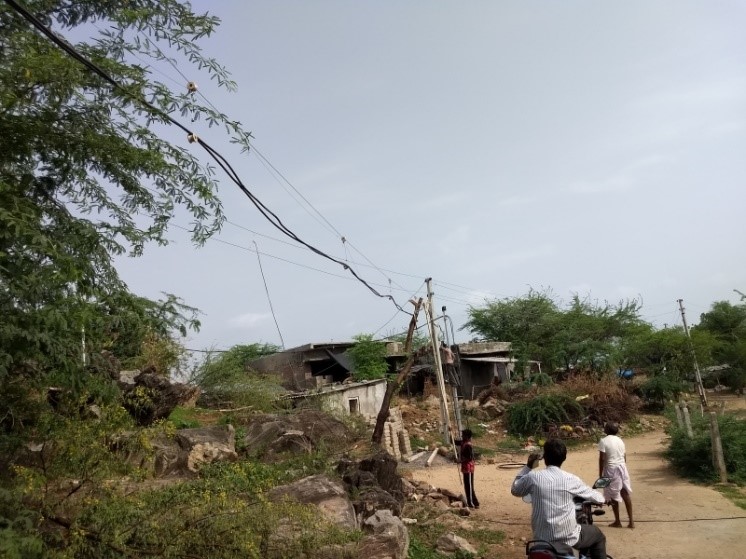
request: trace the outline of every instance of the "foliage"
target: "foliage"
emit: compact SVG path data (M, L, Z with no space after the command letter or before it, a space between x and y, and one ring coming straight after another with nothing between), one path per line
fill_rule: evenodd
M388 370L388 365L386 361L386 345L373 339L373 335L369 334L360 334L353 337L355 343L347 352L351 358L354 370L352 372L353 377L357 380L368 380L384 378Z
M172 423L176 429L195 428L202 426L196 414L196 408L192 408L176 407L171 413L168 418L168 421Z
M646 380L639 388L640 393L648 402L653 407L659 409L663 409L666 403L671 400L675 400L681 393L685 391L685 385L675 376L663 373L653 376Z
M721 301L713 304L710 311L701 315L699 324L693 330L693 334L707 333L716 340L712 352L714 361L718 364L727 364L731 366L719 379L732 389L742 392L746 383L746 302L735 305L725 301Z
M224 352L209 352L202 363L191 373L188 382L199 386L208 399L222 406L250 407L259 411L271 411L278 408L277 398L284 392L276 375L259 373L248 370L247 365L251 360L276 353L280 348L276 345L252 343L254 344L237 345Z
M616 377L608 375L598 379L581 375L577 375L556 386L556 391L565 393L579 401L587 418L601 426L608 421L620 423L630 420L639 409L639 398L632 394L629 383Z
M693 378L694 369L689 344L683 327L678 326L655 330L651 327L643 328L621 341L621 350L624 356L622 367L627 368L637 368L653 374L664 372L683 378ZM702 330L691 330L691 343L699 363L703 368L713 363L713 350L717 342L712 335Z
M11 559L40 559L44 557L43 541L36 530L38 515L25 507L19 505L21 500L16 491L0 488L0 557Z
M517 435L532 435L545 432L550 424L558 425L575 422L583 417L583 409L574 398L562 393L550 393L539 395L529 400L511 404L507 410L507 427L510 434Z
M358 534L344 532L321 522L316 511L311 507L287 502L271 503L265 497L266 490L279 482L288 480L285 469L246 462L207 467L199 479L160 489L131 494L117 491L100 492L70 525L70 542L66 552L68 556L85 557L141 556L146 550L149 557L172 557L193 556L232 559L240 557L277 558L302 555L313 558L324 545L354 541ZM278 526L285 526L282 536L275 536Z
M703 417L698 414L692 414L691 419L694 437L690 439L685 430L677 427L676 422L672 420L670 429L671 441L666 456L679 474L689 478L701 481L714 481L718 479L718 475L714 468L712 461L712 444L710 434L710 425L708 416ZM731 415L726 414L717 416L723 451L729 481L742 484L746 482L746 422Z
M538 386L543 387L552 385L554 382L548 374L544 373L539 373L531 376L530 381Z
M484 307L470 307L468 320L464 327L484 340L510 341L519 364L528 360L540 360L546 370L553 371L557 369L568 370L575 369L602 372L620 363L619 340L645 327L639 316L640 304L635 300L620 302L616 305L591 301L589 297L581 298L576 294L565 307L549 291L539 292L532 289L527 295L518 298L486 301Z

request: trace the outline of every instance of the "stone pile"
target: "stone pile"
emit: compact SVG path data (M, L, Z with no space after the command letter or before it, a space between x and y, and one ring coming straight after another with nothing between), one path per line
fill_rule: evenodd
M398 461L409 458L412 454L412 450L408 431L403 426L401 411L399 408L391 408L384 430L383 446L386 451Z

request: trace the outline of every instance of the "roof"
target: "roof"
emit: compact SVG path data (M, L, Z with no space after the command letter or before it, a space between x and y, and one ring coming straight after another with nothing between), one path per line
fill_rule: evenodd
M511 351L512 347L511 342L506 342L492 341L490 342L475 342L458 344L459 353L462 355L469 354L473 354L477 355L481 354L500 353L507 353Z
M355 388L368 385L374 385L380 383L387 383L386 379L374 379L348 383L336 383L320 387L320 389L313 389L302 392L295 393L284 396L285 399L295 399L320 396L331 393L342 392Z
M480 362L503 363L516 363L519 361L514 358L502 357L490 356L485 357L461 357L461 361ZM528 360L527 363L539 363L539 361Z

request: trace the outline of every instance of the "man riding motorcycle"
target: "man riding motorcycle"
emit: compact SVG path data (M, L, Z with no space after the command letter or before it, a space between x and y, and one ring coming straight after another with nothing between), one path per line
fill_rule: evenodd
M567 456L566 445L559 439L549 439L544 446L544 461L547 469L533 471L541 456L537 453L529 454L527 465L520 470L511 487L511 494L520 497L531 495L532 515L531 519L534 538L549 542L556 547L569 547L588 550L591 559L606 559L606 537L595 525L579 525L576 520L573 498L577 497L599 504L604 504L604 498L601 494L585 484L576 476L560 469Z

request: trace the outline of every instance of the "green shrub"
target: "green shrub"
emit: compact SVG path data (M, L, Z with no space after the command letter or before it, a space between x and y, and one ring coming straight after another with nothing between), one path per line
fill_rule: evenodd
M239 407L250 408L256 411L276 411L280 405L278 398L285 392L281 385L279 375L263 374L247 370L247 363L256 358L275 353L280 348L266 344L236 345L225 352L208 354L203 362L193 371L188 380L192 384L199 386L202 390L205 402L210 402L209 407Z
M647 402L649 406L659 409L663 409L667 401L676 399L685 389L684 383L679 379L673 376L666 374L658 374L645 381L639 388L640 394Z
M379 341L373 340L373 334L360 334L353 337L355 344L346 351L352 362L354 370L351 372L356 381L384 378L388 370L388 364L386 360L386 345Z
M512 403L507 410L507 426L510 433L516 435L531 435L540 433L547 430L548 425L555 424L571 423L583 418L583 408L572 398L564 394L541 394L531 399L523 402Z
M682 476L701 481L715 481L719 478L712 463L712 447L710 435L710 425L708 416L702 417L698 414L692 414L693 438L689 438L685 430L675 427L670 428L671 442L665 456L670 460L675 470ZM717 416L725 462L729 481L739 483L746 483L746 422L731 415Z
M531 375L530 382L539 386L549 386L554 383L553 379L546 373L540 373L532 376Z
M196 428L201 426L200 422L195 416L196 412L195 408L176 407L171 413L167 419L173 424L176 429L191 428Z

